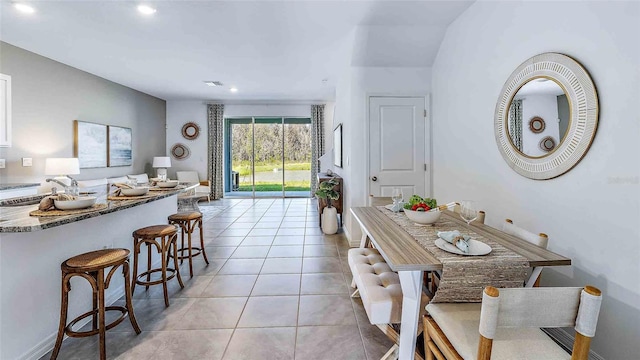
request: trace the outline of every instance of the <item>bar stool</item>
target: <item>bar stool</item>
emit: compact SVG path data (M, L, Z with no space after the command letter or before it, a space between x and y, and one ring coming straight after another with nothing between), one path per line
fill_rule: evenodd
M203 257L207 265L209 264L206 254L204 243L202 224L202 214L199 212L185 212L171 215L168 218L169 223L177 225L182 229L181 234L181 248L177 251L181 253L177 258L181 260L181 264L184 259L189 259L189 264L190 276L193 277L193 265L192 258L201 254ZM199 228L200 238L200 247L192 247L192 234L197 224ZM188 243L188 247L185 248L185 233L187 233ZM183 254L187 251L187 255Z
M129 271L129 250L117 248L93 251L72 257L61 264L62 276L62 296L59 328L55 345L51 356L52 360L57 358L65 334L71 337L86 337L99 334L100 360L106 359L105 332L122 322L127 314L134 329L138 335L141 331L135 317L132 304ZM70 279L76 275L85 278L93 288L93 309L75 318L67 326L68 300L68 294L71 289ZM112 276L121 265L124 274L126 307L120 306L105 306L105 289L109 287ZM73 331L72 327L80 321L89 316L93 317L92 330L86 331ZM122 313L120 317L109 324L105 324L105 311L118 311ZM104 272L107 267L112 267L105 279Z
M177 260L177 232L178 228L174 225L154 225L135 230L133 233L134 247L134 264L132 289L131 293L134 293L136 284L140 285L144 285L147 291L150 285L162 284L164 294L165 306L169 306L167 282L177 276L180 287L185 288L179 272L179 266ZM147 244L147 270L138 275L138 258L143 244ZM152 268L152 245L156 246L157 252L161 254L161 268ZM174 268L168 268L170 252L173 245ZM151 281L151 274L161 271L161 279ZM167 277L167 272L172 273ZM146 280L141 279L146 276Z

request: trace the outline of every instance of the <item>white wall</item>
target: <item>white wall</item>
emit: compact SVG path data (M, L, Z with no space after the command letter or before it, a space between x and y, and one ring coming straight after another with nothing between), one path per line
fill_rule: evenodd
M336 93L336 116L335 125L343 122L343 168L335 171L344 178L345 195L344 199L345 217L345 229L352 241L359 239L360 235L360 230L356 223L352 222L351 215L348 210L350 207L367 205L369 196L368 191L369 177L367 173L368 152L366 140L368 136L366 132L367 97L374 95L395 95L428 96L431 88L431 68L427 67L406 68L394 67L352 67L345 70L337 86Z
M433 127L434 193L441 202L465 198L477 198L487 212L487 224L500 227L504 218L510 217L519 225L536 232L543 231L550 235L550 249L572 259L572 266L542 271L543 286L572 286L595 285L603 291L604 300L592 349L607 359L637 359L640 352L640 177L640 123L636 106L640 97L640 42L640 2L517 2L481 1L475 3L449 27L433 67ZM590 72L599 93L600 116L597 133L589 152L576 167L564 175L552 180L536 181L525 178L512 171L501 157L494 139L493 118L495 106L502 86L516 67L531 56L550 51L564 53L578 60ZM450 146L452 140L460 140L464 146Z
M166 120L167 125L166 146L166 153L170 154L171 147L177 143L182 143L190 149L191 153L189 158L182 160L171 159L172 165L167 174L174 179L176 171L189 170L197 170L202 181L207 178L207 104L202 101L168 101ZM266 104L260 105L232 104L225 104L224 117L278 116L291 117L311 117L311 109L309 104ZM333 115L333 103L328 103L325 107L325 149L331 149L332 143L332 136L331 119ZM200 127L200 136L194 140L186 140L181 133L181 127L188 122L196 122Z
M12 148L0 148L0 157L7 160L6 169L0 169L0 182L42 182L45 178L44 173L45 159L49 157L72 157L74 140L73 121L78 120L132 128L133 138L133 165L122 167L83 169L76 179L88 179L117 176L135 173L151 172L151 160L165 149L165 101L109 81L6 43L0 41L0 72L12 76L13 144ZM33 167L22 167L22 157L32 157Z

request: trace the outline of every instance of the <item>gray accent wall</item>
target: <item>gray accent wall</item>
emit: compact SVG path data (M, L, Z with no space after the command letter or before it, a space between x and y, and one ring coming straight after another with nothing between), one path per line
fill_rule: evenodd
M12 76L12 103L13 143L11 148L0 148L0 159L6 159L6 169L0 169L0 183L25 182L42 182L45 178L44 173L45 159L49 157L73 157L74 120L84 121L132 128L133 138L133 166L105 168L83 169L77 179L90 179L142 173L152 174L151 162L154 156L164 155L166 146L166 102L162 100L6 43L0 41L0 73ZM22 160L25 156L33 159L33 167L22 167Z

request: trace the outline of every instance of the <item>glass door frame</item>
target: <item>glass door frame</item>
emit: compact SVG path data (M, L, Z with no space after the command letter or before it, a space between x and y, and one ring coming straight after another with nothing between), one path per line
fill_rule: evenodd
M281 148L282 180L281 184L282 190L281 198L286 198L285 173L285 124L311 124L311 117L301 117L269 116L259 116L243 117L224 117L224 154L226 160L224 165L225 175L224 187L225 191L231 193L233 188L232 159L232 133L231 126L234 124L251 124L251 138L252 146L251 167L252 183L251 181L252 191L252 198L256 200L255 156L255 127L256 123L261 124L280 124L282 129L281 136ZM280 118L280 122L274 121L261 121Z

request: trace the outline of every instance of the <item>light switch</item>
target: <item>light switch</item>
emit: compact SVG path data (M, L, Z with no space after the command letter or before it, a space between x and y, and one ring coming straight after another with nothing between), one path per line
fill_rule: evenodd
M32 158L22 158L22 166L25 167L31 167L32 165Z
M2 169L6 167L6 164L5 159L0 159L0 169Z

